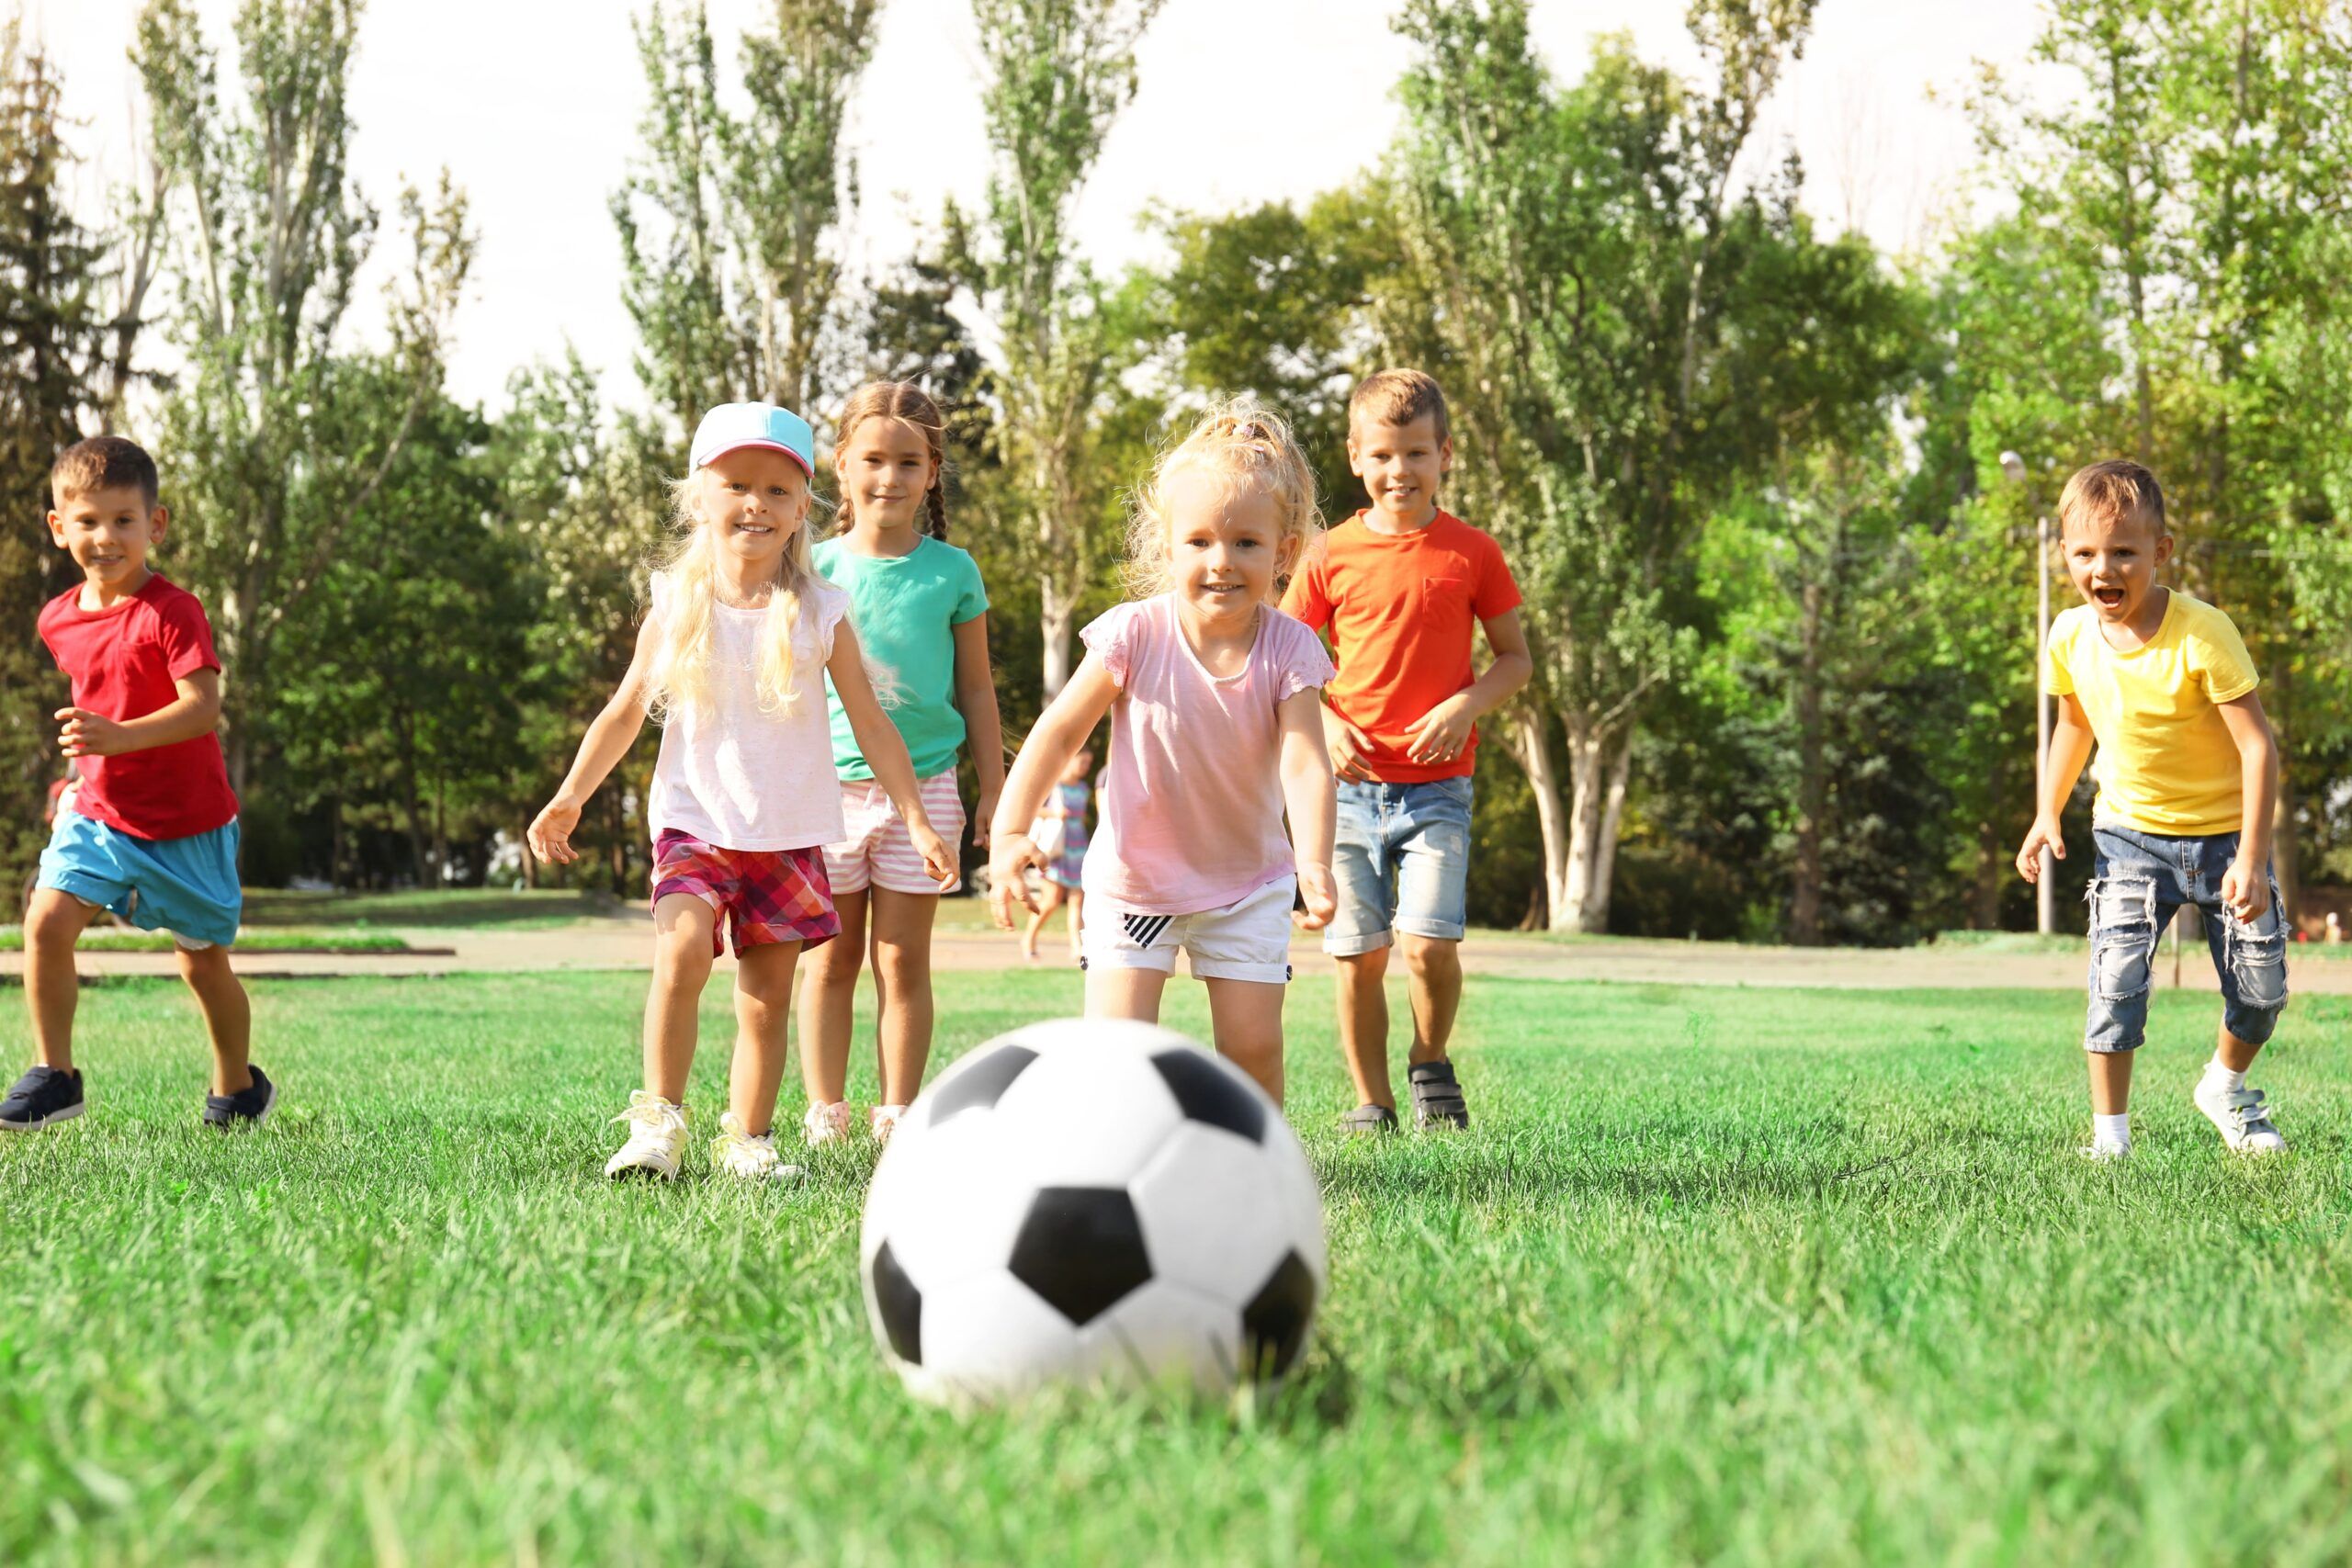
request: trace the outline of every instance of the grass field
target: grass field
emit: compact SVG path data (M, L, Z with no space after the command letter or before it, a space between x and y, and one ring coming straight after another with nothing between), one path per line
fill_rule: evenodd
M607 1189L596 1173L633 1071L641 977L587 976L258 984L258 1057L286 1086L286 1109L260 1137L222 1142L194 1125L203 1066L189 1005L170 982L107 983L83 999L92 1114L0 1150L0 1562L2334 1562L2352 1551L2352 1350L2346 998L2299 998L2262 1073L2297 1152L2259 1167L2227 1159L2185 1096L2210 1043L2211 1003L2160 997L2130 1165L2084 1164L2078 999L2062 993L1815 993L1477 982L1464 1025L1476 1136L1347 1145L1324 1129L1344 1101L1321 983L1296 987L1292 1103L1326 1189L1335 1279L1314 1351L1283 1396L1238 1411L1072 1398L965 1420L910 1404L869 1346L854 1270L865 1156L827 1157L797 1190ZM944 1050L1075 1004L1073 976L1023 973L944 980ZM724 1068L713 1049L696 1069L706 1122ZM1198 989L1179 985L1171 1022L1200 1027ZM0 1007L0 1049L21 1060L25 1026Z
M240 953L305 952L396 953L410 951L410 944L401 937L339 927L289 928L272 927L242 934L236 947ZM76 944L78 950L91 952L138 952L170 953L175 945L170 932L101 926L82 931ZM16 953L24 951L24 935L21 926L0 926L0 952Z

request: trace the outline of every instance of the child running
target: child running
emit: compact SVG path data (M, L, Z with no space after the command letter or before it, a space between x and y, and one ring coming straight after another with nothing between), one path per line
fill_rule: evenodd
M912 383L880 382L859 389L843 407L833 459L841 494L839 531L814 547L816 570L850 595L852 618L875 664L893 670L898 689L888 716L913 763L920 797L933 824L953 848L966 824L955 772L958 749L970 739L978 789L979 843L1003 784L1002 740L988 640L988 596L973 557L945 542L944 420L932 399ZM957 884L932 875L910 839L909 827L869 762L837 688L830 694L831 734L847 835L824 852L843 939L813 954L800 1000L803 1077L809 1102L803 1134L811 1146L843 1137L854 1124L845 1093L854 989L870 936L876 990L880 1098L868 1115L871 1134L886 1139L922 1084L933 1033L931 939L940 897Z
M1439 508L1440 490L1454 457L1444 397L1436 380L1417 370L1385 370L1367 378L1350 398L1347 456L1373 504L1336 529L1292 582L1283 607L1315 631L1330 630L1339 672L1330 686L1330 760L1339 781L1337 843L1339 912L1324 933L1324 949L1337 959L1340 1041L1361 1102L1342 1122L1354 1134L1382 1134L1397 1127L1387 1049L1389 1017L1385 984L1391 944L1399 946L1408 973L1413 1027L1408 1070L1417 1130L1468 1128L1468 1105L1448 1051L1464 986L1458 949L1464 935L1477 720L1525 684L1533 669L1516 609L1521 598L1496 540ZM1474 672L1475 638L1482 630L1492 655L1484 672Z
M1115 711L1101 824L1085 860L1082 945L1087 1016L1157 1021L1162 990L1181 948L1208 989L1216 1046L1281 1102L1283 1086L1282 1006L1289 976L1288 940L1294 897L1304 898L1306 927L1319 929L1332 915L1333 782L1322 739L1320 688L1333 668L1317 638L1272 602L1277 582L1298 560L1318 528L1313 474L1283 423L1246 402L1216 408L1165 457L1140 495L1128 539L1128 578L1138 596L1084 628L1085 659L1021 749L995 817L989 897L997 925L1012 931L1015 899L1035 905L1023 874L1048 863L1027 832L1055 780L1106 715Z
M2050 628L2041 683L2059 701L2036 818L2016 858L2027 882L2044 874L2041 851L2064 858L2061 815L2095 743L2098 750L2086 1032L2095 1136L2085 1156L2118 1159L2131 1151L2128 1107L2134 1052L2143 1042L2158 936L2184 904L2199 908L2224 1001L2217 1049L2191 1096L2233 1152L2260 1156L2286 1147L2259 1091L2246 1087L2245 1077L2286 1005L2285 919L2270 863L2271 821L2278 786L2278 753L2256 690L2258 676L2233 622L2220 610L2154 581L2175 548L2156 477L2137 463L2110 459L2076 471L2058 504L2066 570L2085 603L2062 614Z
M839 933L820 848L843 837L839 781L833 767L817 671L830 673L863 752L904 817L912 851L937 880L952 875L953 857L926 818L907 751L878 706L845 614L849 597L816 573L807 527L813 468L811 431L797 414L764 403L729 403L707 413L692 439L692 472L677 491L681 540L651 580L650 610L621 686L589 728L570 774L527 831L532 852L557 865L578 859L571 840L585 803L628 751L651 711L665 721L650 793L656 954L644 1025L644 1083L621 1116L630 1133L605 1174L675 1179L687 1134L685 1090L695 1046L697 1001L722 942L718 921L726 917L737 957L738 1037L713 1164L723 1173L755 1180L799 1174L778 1159L771 1122L785 1062L793 973L797 953Z
M1089 840L1088 813L1093 795L1091 780L1094 755L1091 746L1081 746L1062 773L1031 829L1031 839L1046 860L1044 900L1035 908L1021 941L1025 959L1036 961L1039 934L1054 912L1067 905L1069 942L1072 961L1080 959L1083 902L1082 871Z
M31 1132L83 1114L84 1079L74 1060L72 1034L80 990L74 953L79 935L103 908L144 930L170 930L180 972L203 1013L214 1062L201 1121L222 1131L260 1126L274 1111L277 1089L249 1059L250 1002L227 956L241 924L238 805L220 746L220 671L207 616L198 600L150 570L146 558L169 527L153 459L130 440L103 435L68 446L52 464L50 534L80 570L83 581L48 603L38 618L39 635L71 682L73 705L57 711L60 747L78 771L73 787L60 797L23 927L36 1063L0 1100L0 1131Z

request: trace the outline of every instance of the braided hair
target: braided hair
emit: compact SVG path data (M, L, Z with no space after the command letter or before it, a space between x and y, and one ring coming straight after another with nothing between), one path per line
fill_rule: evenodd
M944 488L947 470L944 445L945 421L935 400L917 384L905 381L876 381L859 388L845 402L838 423L833 461L837 479L841 474L851 436L866 419L876 417L897 419L922 432L935 467L933 480L923 498L922 534L944 542L948 529ZM847 483L842 483L834 533L844 533L854 524L854 503Z

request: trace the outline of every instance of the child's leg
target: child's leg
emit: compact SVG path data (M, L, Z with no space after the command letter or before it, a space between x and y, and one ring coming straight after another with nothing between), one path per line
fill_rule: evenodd
M217 945L198 950L176 948L179 973L197 998L205 1019L214 1061L210 1093L217 1095L238 1095L254 1085L249 1065L251 1014L249 998L232 967L228 949Z
M880 1061L881 1105L910 1104L922 1084L933 1039L934 1006L932 973L932 934L940 896L902 892L876 885L872 893L873 958L877 991L877 1038Z
M1412 1064L1445 1060L1462 994L1463 977L1457 941L1401 933L1398 943L1408 968L1410 998L1414 1022L1414 1037L1408 1058Z
M1023 956L1033 959L1036 957L1037 943L1040 932L1051 916L1063 903L1066 891L1060 884L1046 879L1045 894L1036 909L1031 916L1021 940Z
M1081 887L1066 888L1069 948L1074 960L1081 953L1082 909L1085 896Z
M770 1133L787 1052L793 977L801 945L796 942L763 942L740 953L735 998L739 1033L730 1065L729 1106L749 1136L760 1137Z
M697 895L675 893L658 898L653 912L656 932L654 967L647 1002L643 1043L644 1088L673 1104L683 1104L696 1041L696 1016L700 997L713 964L716 914L711 906Z
M2094 1111L2098 1116L2127 1114L2135 1050L2092 1051L2086 1053L2089 1066L2090 1091Z
M1396 908L1386 834L1388 786L1344 780L1338 784L1333 866L1338 908L1322 939L1325 951L1336 960L1338 1022L1342 1053L1361 1103L1394 1110L1395 1099L1386 1054L1390 1017L1385 987Z
M1355 1085L1359 1103L1395 1108L1395 1098L1386 1055L1389 1018L1385 981L1391 949L1384 944L1364 953L1337 957L1337 984L1340 1043L1345 1061Z
M1216 1051L1250 1075L1279 1106L1284 1099L1284 1073L1282 1010L1286 985L1224 978L1206 979Z
M74 959L74 942L99 910L55 887L37 888L28 907L24 927L26 955L25 982L33 1031L36 1063L62 1071L73 1071L72 1031L77 1006L79 986Z
M1416 1033L1409 1059L1415 1064L1445 1061L1463 987L1458 946L1465 933L1468 862L1473 792L1470 779L1462 778L1403 786L1389 825L1389 841L1396 866L1395 931L1408 970Z
M833 904L841 923L840 935L808 952L799 1006L802 1073L805 1089L811 1105L831 1105L845 1100L847 1065L852 1041L854 994L865 951L868 893L865 889L833 895Z
M1096 962L1087 972L1085 985L1085 1017L1091 1018L1130 1019L1157 1024L1168 972L1153 968L1112 966Z

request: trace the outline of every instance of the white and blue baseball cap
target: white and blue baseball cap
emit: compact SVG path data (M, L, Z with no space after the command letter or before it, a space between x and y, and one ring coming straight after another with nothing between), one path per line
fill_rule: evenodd
M807 420L788 410L762 402L737 402L715 406L699 421L691 444L691 466L698 469L727 452L745 447L763 447L786 453L813 478L813 433Z

